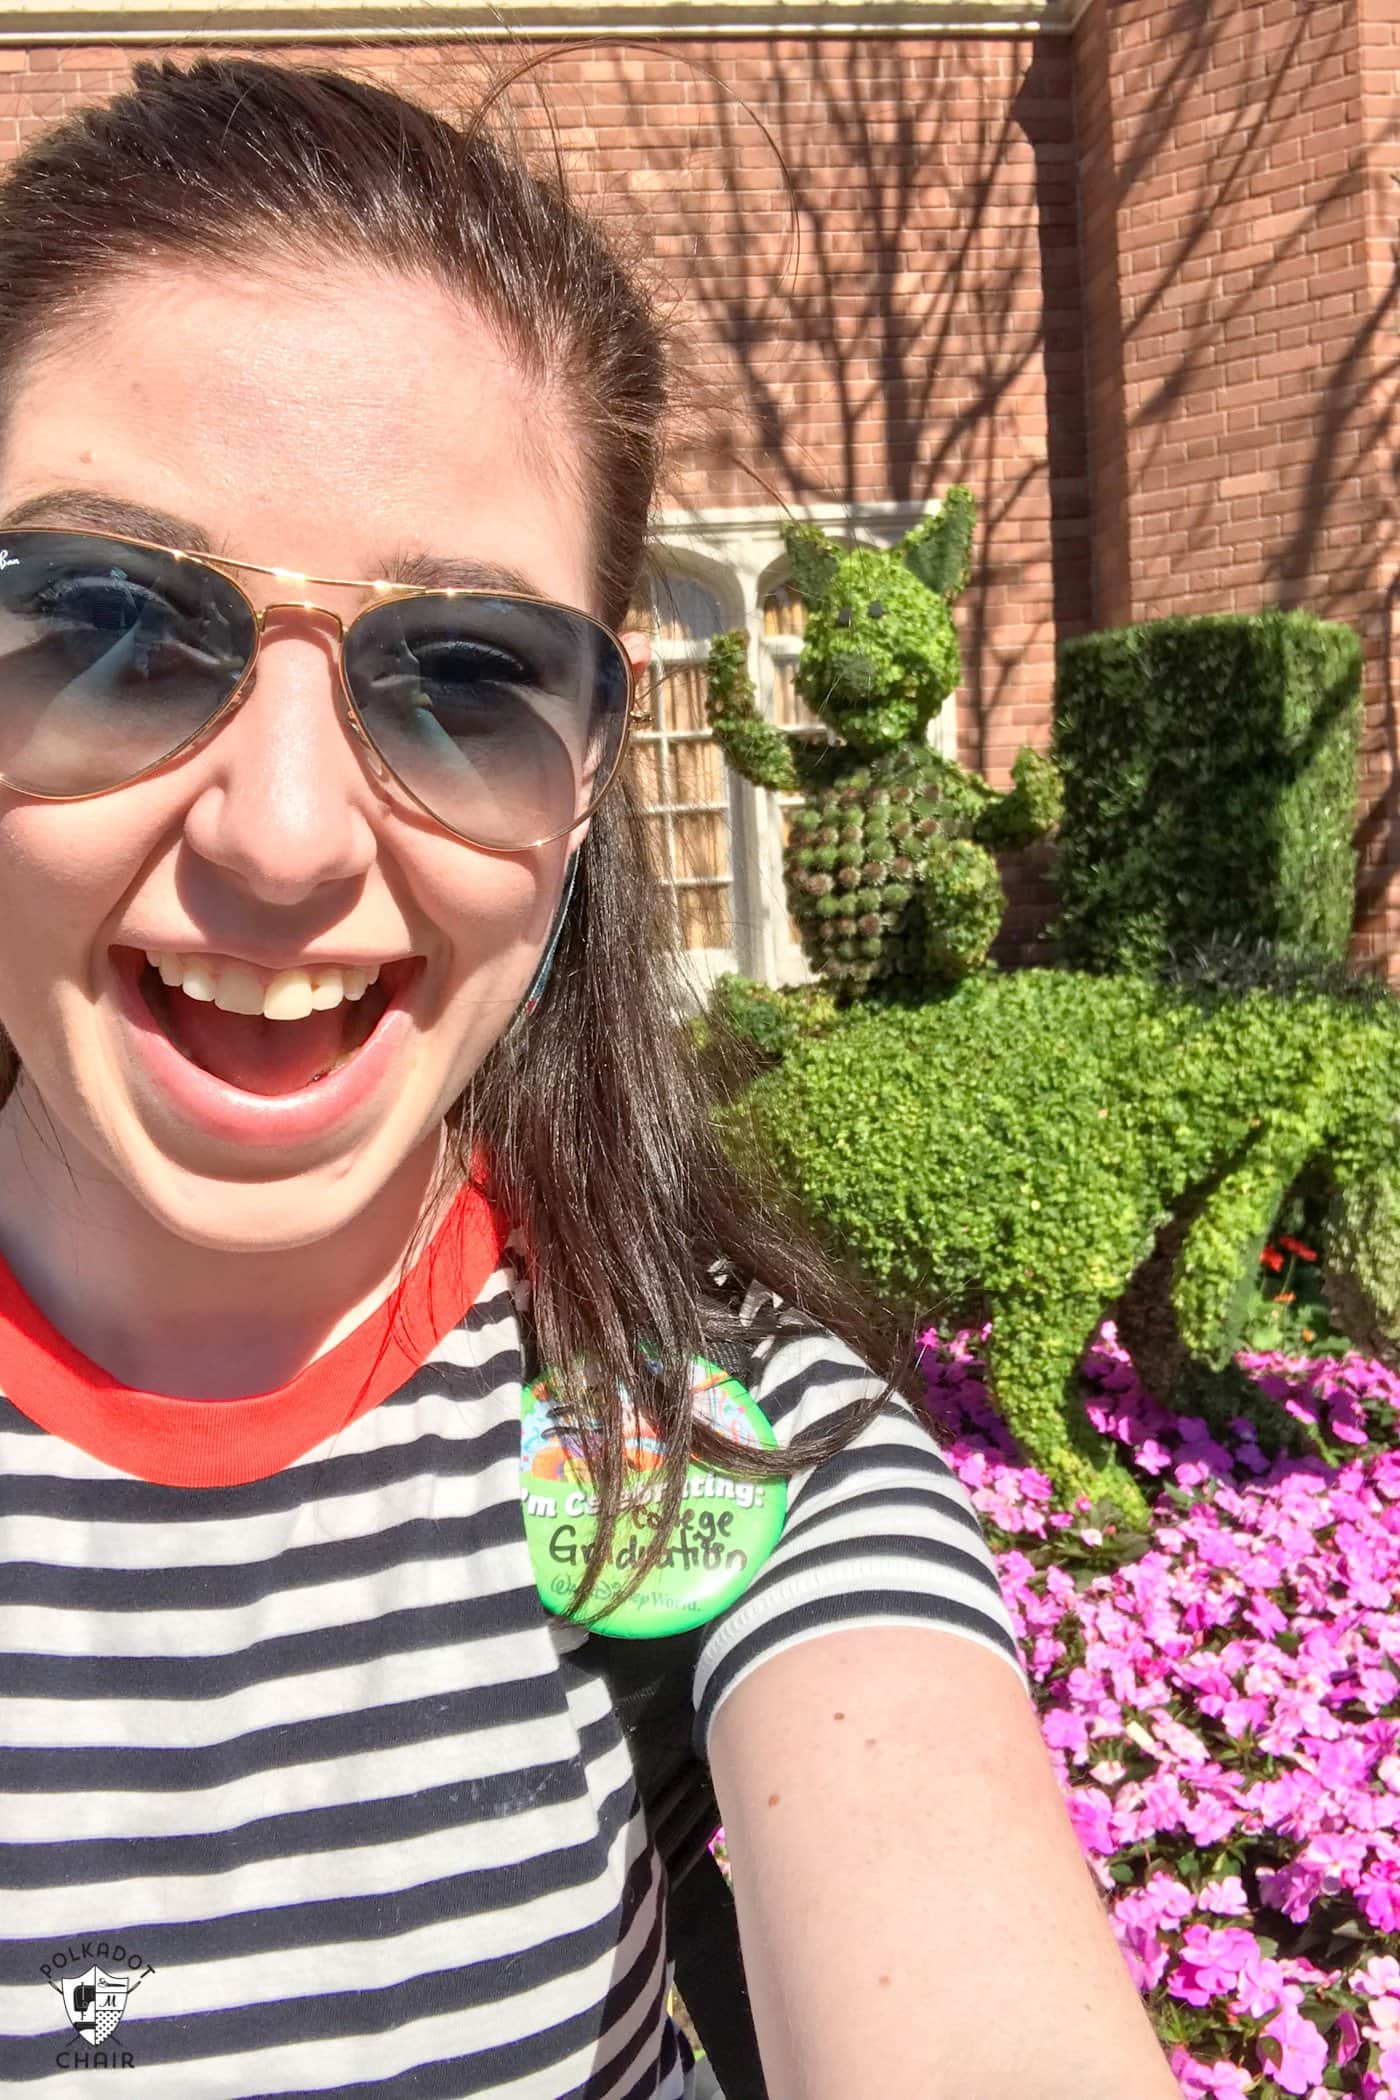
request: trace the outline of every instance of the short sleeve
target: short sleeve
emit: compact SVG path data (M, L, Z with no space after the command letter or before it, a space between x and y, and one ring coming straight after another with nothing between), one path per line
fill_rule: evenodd
M825 1631L860 1625L922 1624L958 1634L999 1655L1027 1683L1010 1616L977 1514L952 1468L906 1405L894 1397L838 1454L791 1476L783 1536L747 1591L707 1629L699 1649L694 1686L697 1751L705 1757L714 1717L727 1696L765 1659ZM884 1385L843 1342L790 1319L756 1354L749 1385L783 1445L882 1390Z

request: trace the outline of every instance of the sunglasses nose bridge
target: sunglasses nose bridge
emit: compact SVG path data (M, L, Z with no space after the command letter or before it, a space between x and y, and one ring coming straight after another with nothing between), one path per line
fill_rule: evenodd
M253 611L259 642L266 638L268 618L275 614L290 614L302 619L311 614L317 615L333 629L337 645L336 699L343 726L375 778L381 782L388 778L388 770L362 722L346 677L344 647L348 622L333 609L310 599L273 600Z
M259 636L265 638L268 618L275 614L290 614L302 618L313 614L333 628L338 643L343 643L346 624L342 616L331 608L311 600L277 600L269 602L256 611L255 617Z
M340 711L343 723L352 741L359 749L362 761L368 768L373 778L382 785L391 778L388 768L363 724L346 680L342 663L339 690Z

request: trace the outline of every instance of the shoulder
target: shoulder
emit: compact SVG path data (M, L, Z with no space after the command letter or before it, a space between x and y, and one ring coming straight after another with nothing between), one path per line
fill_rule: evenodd
M735 1688L767 1660L825 1632L862 1626L932 1625L965 1636L1008 1664L1025 1683L1015 1632L988 1544L970 1498L920 1410L896 1392L840 1338L770 1298L754 1319L759 1333L749 1361L749 1389L794 1462L782 1536L745 1594L706 1631L694 1680L699 1740L703 1746L719 1708Z
M785 1447L815 1428L835 1423L843 1413L887 1396L906 1417L913 1411L847 1342L767 1292L754 1312L751 1363L754 1394Z

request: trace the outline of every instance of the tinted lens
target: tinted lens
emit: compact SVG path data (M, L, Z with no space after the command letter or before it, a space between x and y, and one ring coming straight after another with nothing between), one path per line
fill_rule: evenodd
M510 850L561 834L592 807L613 771L625 735L629 693L628 664L615 638L586 616L569 609L512 598L443 595L401 599L368 609L348 629L344 657L347 684L368 735L401 782L438 819L474 843Z
M0 777L16 788L47 795L83 795L119 785L167 757L200 731L235 688L253 655L257 635L252 611L234 586L211 568L124 541L80 533L20 531L0 535Z

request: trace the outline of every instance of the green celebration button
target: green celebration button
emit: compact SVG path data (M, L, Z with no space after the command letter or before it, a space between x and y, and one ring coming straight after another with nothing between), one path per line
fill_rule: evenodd
M694 1461L687 1468L682 1506L661 1561L631 1597L611 1610L604 1607L624 1589L653 1539L655 1520L647 1508L661 1499L657 1481L663 1455L660 1439L633 1414L628 1444L624 1511L615 1528L608 1562L584 1610L596 1631L619 1638L646 1638L682 1632L716 1618L745 1591L781 1536L786 1510L786 1481L741 1479ZM539 1594L549 1610L566 1617L597 1528L597 1504L580 1450L562 1437L551 1406L553 1387L548 1372L523 1389L521 1493L525 1530ZM772 1426L747 1390L720 1367L697 1357L691 1365L695 1415L731 1441L759 1448L778 1448Z

